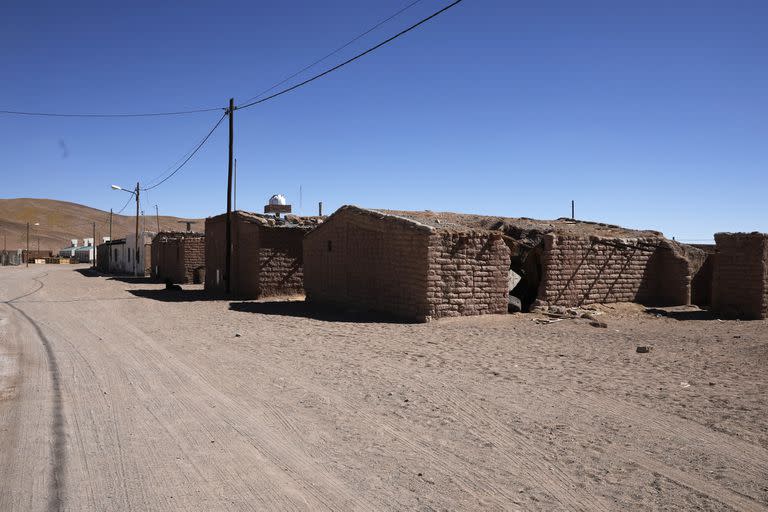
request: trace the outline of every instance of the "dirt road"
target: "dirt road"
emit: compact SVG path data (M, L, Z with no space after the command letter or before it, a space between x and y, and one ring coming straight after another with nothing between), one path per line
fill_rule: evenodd
M155 284L88 277L69 265L0 269L0 511L335 510L768 510L768 323L667 318L620 306L606 312L607 330L574 321L538 326L529 314L452 320L420 325L375 322L347 316L318 316L297 302L243 302L207 299L198 288L172 293ZM636 354L636 345L654 345L650 354Z

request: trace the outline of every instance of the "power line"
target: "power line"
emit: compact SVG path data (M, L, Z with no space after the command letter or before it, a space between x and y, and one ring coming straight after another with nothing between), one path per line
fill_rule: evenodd
M117 212L116 211L115 215L120 215L125 209L128 205L131 200L132 200L135 193L129 190L130 194L126 202L122 208Z
M445 7L385 40L345 61L318 74L306 80L264 98L247 103L236 107L238 109L244 109L270 100L308 84L345 66L383 46L407 33L462 2L464 0L456 0Z
M184 167L184 166L199 150L203 146L218 127L225 118L227 117L228 113L224 113L210 131L191 153L187 157L182 163L167 176L157 183L149 187L140 190L145 191L151 190L159 186L166 181L176 174L180 170Z
M349 41L321 58L304 67L298 71L271 86L267 89L256 95L243 101L244 104L258 98L297 76L339 52L360 39L401 14L421 1L422 0L415 0L388 17L384 19Z
M191 110L164 112L125 113L62 113L40 112L15 111L7 110L0 110L0 114L8 115L27 116L59 117L80 118L126 118L147 117L170 116L175 116L225 110L225 108L204 108Z

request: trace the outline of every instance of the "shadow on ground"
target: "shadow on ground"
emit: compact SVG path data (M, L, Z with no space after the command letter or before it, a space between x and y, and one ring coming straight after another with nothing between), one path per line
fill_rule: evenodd
M78 268L73 271L77 272L86 277L100 277L101 275L99 272L92 268Z
M395 323L402 324L413 323L406 320L372 312L353 312L311 305L304 301L286 301L252 302L230 302L230 310L240 312L280 316L299 317L331 322L366 323Z
M682 321L689 320L716 320L718 317L708 310L696 309L682 309L648 308L644 311L649 314L667 317Z
M158 289L126 290L130 293L138 297L167 302L190 302L205 301L226 300L225 296L218 294L213 294L201 289L183 290L167 290L163 288Z

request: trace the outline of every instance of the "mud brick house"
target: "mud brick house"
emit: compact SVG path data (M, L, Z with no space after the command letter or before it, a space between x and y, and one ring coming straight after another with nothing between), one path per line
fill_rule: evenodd
M442 317L507 312L509 251L500 234L482 230L473 230L456 224L420 221L407 215L397 215L351 206L343 206L304 239L304 280L307 302L347 307L357 310L372 310L416 321L426 321Z
M470 228L499 232L510 251L508 269L521 277L519 283L511 287L510 294L520 300L524 312L534 307L559 306L580 306L594 303L635 302L657 306L690 304L693 278L699 273L706 258L704 251L666 239L660 232L633 230L607 224L568 219L540 220L525 218L510 218L441 212L416 212L386 211L391 214L408 216L424 223L458 224Z
M232 239L231 292L240 298L258 298L304 294L302 245L304 236L323 220L316 217L301 217L290 215L281 218L242 211L236 211L231 214L232 221L231 232ZM225 292L226 214L205 219L205 290L213 292Z
M169 280L174 283L200 283L204 280L205 266L205 238L203 233L187 232L161 232L153 238L151 249L152 253L151 258L152 266L151 275L152 279Z
M755 232L751 233L715 233L716 251L714 262L712 288L712 309L719 314L728 317L737 317L747 319L763 319L768 317L768 234Z

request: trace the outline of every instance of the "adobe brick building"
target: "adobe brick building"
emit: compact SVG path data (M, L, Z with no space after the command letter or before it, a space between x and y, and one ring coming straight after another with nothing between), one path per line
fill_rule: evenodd
M320 222L320 218L289 215L282 218L235 210L232 214L232 244L231 293L242 298L258 298L304 294L302 244L304 236ZM225 292L226 213L205 219L205 290L220 293Z
M755 232L751 233L715 233L716 251L713 271L712 294L712 309L719 314L728 317L737 317L747 319L763 319L768 317L768 234Z
M151 249L151 260L152 264L151 277L163 281L167 279L174 283L200 283L204 280L205 262L205 237L203 233L187 232L161 232L153 238Z
M428 224L415 219L352 206L343 206L304 238L304 282L307 302L327 304L381 312L416 321L424 321L444 317L507 312L508 302L508 274L510 253L500 233L468 229L463 226L436 223Z
M392 214L408 216L424 223L459 224L468 228L500 232L510 251L509 270L521 276L521 280L509 293L520 300L523 310L554 305L571 307L597 303L624 302L629 301L658 306L691 304L692 278L698 275L706 260L706 254L699 249L669 240L657 231L627 229L614 225L570 219L538 220L527 218L510 218L441 212L415 212L387 211Z

